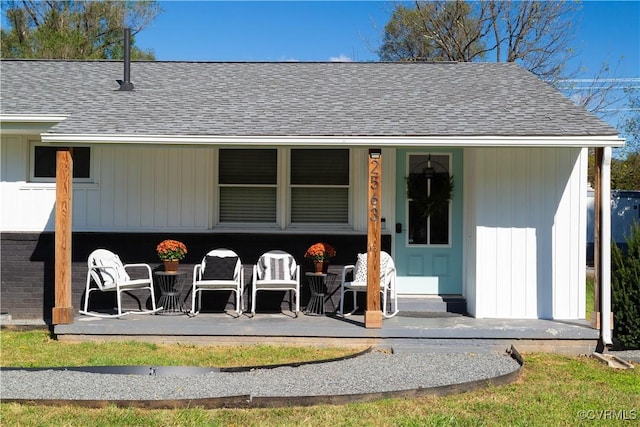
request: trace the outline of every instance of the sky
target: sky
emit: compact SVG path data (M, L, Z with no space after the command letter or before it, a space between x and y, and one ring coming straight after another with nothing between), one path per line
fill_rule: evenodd
M153 49L158 60L215 61L331 61L336 60L377 61L375 50L380 44L384 27L394 7L394 1L160 1L163 12L155 22L136 36L135 44L142 49ZM621 77L640 77L640 1L584 1L581 15L574 23L575 33L574 46L578 57L574 62L577 68L578 62L590 72L596 72L605 61L615 65L621 57L618 71Z
M153 50L157 60L218 61L378 61L376 50L381 43L384 27L391 15L395 1L218 1L208 0L194 1L159 1L163 12L153 24L135 36L135 44L140 48ZM573 23L574 38L572 46L577 56L567 64L567 70L578 71L577 78L588 79L595 77L603 64L608 63L612 69L611 77L618 79L615 83L619 89L612 95L622 97L621 88L631 86L640 88L640 1L588 1L582 1L582 9ZM602 117L617 128L626 110L625 98Z

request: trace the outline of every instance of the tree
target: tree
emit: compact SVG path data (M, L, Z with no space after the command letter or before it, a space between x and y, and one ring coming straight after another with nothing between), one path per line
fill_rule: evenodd
M378 51L381 61L470 61L484 54L481 29L478 20L472 17L470 5L464 2L455 2L416 2L415 8L410 8L400 4L394 9L391 19L386 25L383 44Z
M633 154L640 155L640 91L637 89L632 87L624 90L628 100L627 114L623 121L623 127L624 133L627 139L625 150L627 154Z
M573 54L569 44L572 36L571 30L573 14L580 6L575 2L506 1L486 0L475 2L437 0L433 1L415 1L413 9L398 5L385 27L384 41L378 52L380 60L410 60L429 61L438 60L471 61L484 59L493 54L496 62L518 62L531 72L548 81L555 81L561 75L566 62Z
M623 90L629 103L625 110L629 113L622 119L621 126L621 130L626 139L626 143L625 147L617 150L616 156L612 159L611 168L611 186L615 189L640 191L640 92L633 87L629 87Z
M628 154L624 159L613 158L611 164L611 187L614 189L640 191L640 153L637 152Z
M123 29L128 26L132 31L131 49L131 58L136 59L154 59L153 51L144 51L134 46L134 36L153 21L162 12L156 1L54 1L20 0L22 1L2 1L2 7L9 28L0 30L0 49L2 58L78 59L122 59L124 55L123 46Z
M636 349L640 348L640 223L636 222L632 226L626 239L626 243L622 248L613 242L611 255L612 265L611 277L612 281L611 286L612 308L614 315L614 337L616 345L620 348L631 348Z

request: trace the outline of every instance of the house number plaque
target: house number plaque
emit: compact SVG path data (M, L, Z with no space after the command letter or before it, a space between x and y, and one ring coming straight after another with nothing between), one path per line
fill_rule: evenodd
M370 149L369 154L368 205L367 238L367 303L365 313L365 328L382 328L382 314L380 306L380 295L379 291L380 283L381 209L382 158L380 149Z

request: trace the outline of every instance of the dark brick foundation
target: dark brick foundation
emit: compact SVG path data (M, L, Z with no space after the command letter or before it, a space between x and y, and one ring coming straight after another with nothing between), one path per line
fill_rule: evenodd
M293 255L301 266L302 282L304 284L304 272L312 267L302 257L311 244L324 240L336 247L337 255L332 261L330 271L339 273L342 265L355 263L357 253L366 251L366 235L349 235L232 233L85 233L75 232L73 236L72 251L72 305L77 310L82 306L87 270L86 264L89 253L98 248L106 248L118 254L124 263L148 263L153 268L162 268L155 251L156 244L165 239L175 239L184 242L189 252L179 268L187 272L183 295L189 291L192 278L193 265L200 262L203 256L211 249L225 247L237 252L245 267L245 281L248 289L251 282L252 266L260 255L268 250L277 249L285 250ZM3 233L0 240L0 271L1 287L0 312L10 314L13 319L42 319L51 324L51 315L54 304L54 233ZM273 291L258 300L260 310L279 310L281 305L288 308L288 297ZM204 292L203 297L203 311L224 309L221 299L212 292ZM115 299L111 292L102 296L96 292L91 294L91 307L113 306ZM391 236L384 235L382 249L390 252ZM123 303L126 307L137 308L137 300L126 297ZM303 284L301 301L303 306L308 299L307 288ZM142 299L141 304L148 305L148 301Z

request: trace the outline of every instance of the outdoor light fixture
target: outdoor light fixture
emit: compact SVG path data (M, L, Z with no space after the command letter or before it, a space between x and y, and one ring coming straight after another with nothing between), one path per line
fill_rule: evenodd
M369 157L373 159L379 159L381 156L381 149L370 149L369 152Z
M435 175L435 169L432 167L431 162L431 155L428 155L427 163L427 167L423 169L423 175L424 175L426 179L432 179Z

